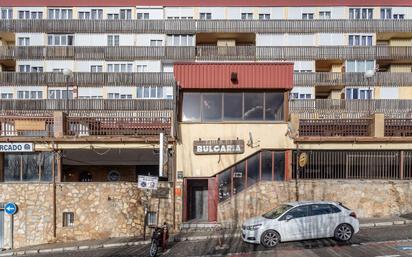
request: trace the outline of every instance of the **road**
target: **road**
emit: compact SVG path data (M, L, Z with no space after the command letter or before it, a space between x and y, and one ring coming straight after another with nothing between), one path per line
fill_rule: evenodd
M217 240L184 241L172 244L169 251L160 255L167 257L206 256L248 256L303 257L389 257L412 256L412 250L402 250L401 247L408 246L412 249L412 225L399 225L395 226L363 229L352 239L350 243L342 244L330 239L311 240L307 241L283 243L274 249L266 249L262 247L243 243L240 238L234 238L226 239L224 249L217 249ZM123 247L61 253L39 254L33 255L33 257L134 257L147 256L148 252L148 246L135 246L131 247Z

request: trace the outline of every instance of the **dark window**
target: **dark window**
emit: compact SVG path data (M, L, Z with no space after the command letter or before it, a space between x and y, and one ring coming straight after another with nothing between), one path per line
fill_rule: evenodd
M63 227L73 227L74 225L74 213L72 212L63 212Z
M314 204L312 205L311 206L311 215L313 216L320 215L331 214L336 213L341 211L336 207L332 205L328 204Z
M39 157L39 155L35 156L27 154L22 154L23 175L23 181L38 181L39 179L39 172L38 161L36 157Z
M283 152L275 152L274 155L274 168L275 180L278 181L283 181L285 178L285 153Z
M219 174L218 180L219 186L219 201L223 201L227 199L231 196L231 169L229 169Z
M263 97L264 93L245 93L244 96L244 119L247 120L263 120Z
M283 93L266 93L265 96L265 120L282 120L284 119L283 114L284 101L284 97Z
M281 219L282 220L286 219L286 216L290 215L294 218L293 219L305 217L309 216L309 205L303 205L305 206L300 206L293 209L286 213Z
M13 154L5 154L4 157L4 179L6 182L9 181L20 181L21 161L21 155Z
M249 186L254 184L259 180L260 168L260 153L258 153L247 159L247 185Z
M224 120L242 120L243 110L243 94L241 93L225 93L224 96Z
M272 179L272 152L270 151L263 151L262 154L262 175L262 180L267 180L271 181Z
M183 97L183 112L182 121L200 121L200 102L201 97L200 93L185 93Z
M235 166L233 170L233 193L236 194L242 191L245 187L245 161L243 161Z
M222 94L218 93L205 93L204 95L203 93L202 106L202 111L203 115L202 120L207 121L220 121L222 118Z
M52 171L54 163L53 153L49 152L42 152L40 153L21 153L17 154L13 153L8 153L4 155L4 181L52 181Z

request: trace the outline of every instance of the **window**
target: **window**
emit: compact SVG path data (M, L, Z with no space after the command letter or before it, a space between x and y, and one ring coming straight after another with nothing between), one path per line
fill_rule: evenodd
M137 13L137 18L138 20L149 19L149 13Z
M270 14L259 14L259 20L270 20Z
M108 15L107 13L107 18L110 20L118 20L119 18L119 14L113 13L109 13Z
M331 12L329 11L320 11L319 14L319 19L331 19Z
M79 20L80 19L93 19L91 20L102 19L103 17L103 9L92 9L89 11L83 11L78 13Z
M371 8L349 8L349 19L373 19L373 9Z
M43 67L41 66L32 66L31 68L31 72L43 72Z
M302 13L302 19L307 20L313 20L314 18L314 14L312 13Z
M210 13L200 13L200 19L203 20L208 20L212 19L212 14Z
M183 98L183 108L182 121L200 121L200 115L201 111L200 110L201 94L199 93L184 93Z
M351 88L347 88L346 91L346 99L372 99L372 89Z
M137 72L147 72L148 70L147 69L147 65L137 65L136 69L137 67Z
M189 16L184 16L180 17L176 16L168 16L167 19L176 19L174 20L181 19L185 20L189 19L193 19L193 17Z
M229 169L219 174L218 179L218 192L219 200L220 202L225 200L229 198L231 195L232 185L231 180L232 182L231 175L231 169Z
M337 213L341 212L339 208L330 204L314 204L310 205L311 209L311 216L324 215L330 214Z
M371 46L372 44L372 36L362 35L349 35L349 46Z
M392 8L381 8L380 13L380 18L383 19L392 19Z
M48 19L72 19L72 9L48 9Z
M18 46L29 46L30 44L30 38L28 37L19 37L18 40Z
M132 94L128 94L114 93L108 93L108 99L132 99Z
M137 98L156 99L163 98L163 88L161 87L149 87L145 86L147 87L138 87L137 90Z
M375 68L375 62L372 60L349 60L347 61L346 62L346 72L365 72L368 70L374 70Z
M120 9L120 19L124 20L127 19L131 19L131 15L132 11L131 9Z
M309 205L305 205L303 206L299 206L294 208L285 214L284 214L280 220L284 220L287 218L285 217L291 215L293 219L306 217L309 216Z
M1 8L1 19L13 19L13 9L11 8Z
M63 227L73 227L74 225L74 213L72 212L63 212Z
M2 98L0 99L13 99L13 94L11 93L1 93L0 97Z
M48 45L53 46L68 46L73 45L74 41L74 35L66 34L49 34L48 37Z
M264 180L272 181L273 179L273 160L272 155L273 155L271 151L263 151L261 154L262 163L261 164L261 179Z
M18 18L21 19L30 19L30 11L19 11L18 14Z
M258 182L260 177L260 153L258 153L247 159L247 186L250 186Z
M193 35L168 35L167 38L167 44L170 46L193 46L194 44L193 39Z
M266 93L265 96L265 120L271 120L273 121L278 120L282 120L284 119L283 115L284 101L284 96L283 94L275 93Z
M162 42L164 41L160 40L150 40L150 46L162 46Z
M90 12L79 12L78 15L79 19L90 19L91 17L91 16Z
M404 14L394 14L393 17L393 19L402 19L403 21L404 17Z
M285 156L284 152L274 152L274 180L279 181L284 181L285 177Z
M121 36L117 35L108 35L107 40L108 47L109 46L119 46L119 37Z
M245 187L245 178L246 172L245 167L246 162L244 160L233 167L233 176L232 174L233 180L233 194L236 194L242 191Z
M223 119L228 121L233 120L242 120L243 118L243 93L225 93L224 96L224 104Z
M264 108L263 110L264 101L263 94L261 93L244 93L244 120L263 120L263 114Z
M19 90L21 91L17 91L17 99L42 99L43 97L43 92L41 91L37 91Z
M241 13L241 19L244 20L252 20L253 18L253 13Z
M293 99L310 99L312 98L312 94L304 93L302 93L294 92L290 94L290 98Z
M19 72L30 72L30 65L19 65Z
M91 65L91 72L102 72L102 65Z
M58 68L53 68L52 72L57 73L62 73L64 69Z
M202 120L207 121L221 121L222 119L222 94L216 93L205 93L204 95L203 93L202 106L202 116L203 114Z
M108 72L132 72L133 63L121 63L119 64L108 64L107 68Z
M70 98L68 99L73 99L73 92L74 91L70 90L55 89L53 90L49 90L48 93L48 98L51 99L65 99Z
M54 156L53 152L38 152L36 153L5 153L4 156L3 168L4 172L4 182L17 181L31 181L35 182L42 181L52 181L52 166L54 163Z

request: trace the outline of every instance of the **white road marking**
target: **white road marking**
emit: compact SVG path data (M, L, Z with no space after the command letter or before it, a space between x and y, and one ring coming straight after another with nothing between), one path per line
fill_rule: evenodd
M380 256L374 256L377 257L400 257L400 255L382 255Z

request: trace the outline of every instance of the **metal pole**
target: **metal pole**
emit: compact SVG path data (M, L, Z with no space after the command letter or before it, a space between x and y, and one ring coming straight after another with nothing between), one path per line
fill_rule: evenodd
M66 113L68 116L69 112L69 104L68 106L69 102L69 76L66 76Z
M13 230L14 224L13 225L14 221L14 215L10 215L10 235L11 241L10 246L11 244L11 249L15 248L14 247L14 234L13 236L14 232Z
M300 174L299 160L300 152L299 147L299 143L296 143L297 147L296 164L296 169L295 184L296 200L297 201L299 201L299 186L298 182Z

